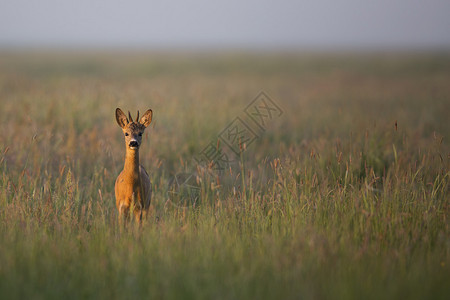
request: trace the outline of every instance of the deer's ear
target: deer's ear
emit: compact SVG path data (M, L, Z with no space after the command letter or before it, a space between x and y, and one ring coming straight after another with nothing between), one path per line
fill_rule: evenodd
M118 124L121 128L124 128L129 122L126 116L120 108L116 108L116 120Z
M148 109L144 114L138 122L146 127L151 124L152 118L152 110L150 109Z

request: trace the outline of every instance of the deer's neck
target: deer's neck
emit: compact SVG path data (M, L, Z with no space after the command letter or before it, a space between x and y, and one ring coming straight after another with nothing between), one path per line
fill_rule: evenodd
M133 181L139 181L139 173L140 175L139 168L139 151L137 150L133 150L127 149L126 152L124 170L125 176L129 179Z

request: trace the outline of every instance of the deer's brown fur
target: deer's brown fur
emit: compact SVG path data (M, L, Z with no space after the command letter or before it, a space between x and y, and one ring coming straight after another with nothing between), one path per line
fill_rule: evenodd
M145 129L152 121L152 110L150 109L145 112L143 116L139 119L139 111L135 122L133 120L130 113L128 113L129 117L128 119L119 107L116 110L116 121L122 129L125 138L126 150L124 168L117 178L115 184L116 205L121 219L128 219L131 207L136 219L140 222L148 213L151 200L152 188L148 174L139 162L139 150L142 139L142 135Z

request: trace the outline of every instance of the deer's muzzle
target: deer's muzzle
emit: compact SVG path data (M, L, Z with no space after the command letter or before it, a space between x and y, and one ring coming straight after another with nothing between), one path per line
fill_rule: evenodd
M138 148L139 146L139 145L138 141L134 140L132 140L131 142L130 140L129 147L132 148Z

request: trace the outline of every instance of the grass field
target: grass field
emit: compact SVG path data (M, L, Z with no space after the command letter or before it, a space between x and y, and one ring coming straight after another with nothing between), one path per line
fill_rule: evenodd
M0 58L0 296L4 299L70 299L74 298L117 299L446 299L450 293L449 169L450 165L450 54L278 54L143 53L22 53L2 52ZM114 182L122 167L125 149L122 135L113 115L116 107L131 111L153 109L154 121L146 131L140 153L142 163L149 172L154 191L150 218L140 228L133 223L124 229L118 225L114 196ZM195 160L209 144L217 145L220 135L237 116L253 128L257 136L238 156L227 150L222 140L219 145L234 160L222 173ZM244 110L262 90L283 112L258 129L250 121ZM193 205L183 205L169 197L168 185L175 174L193 174L200 199Z

